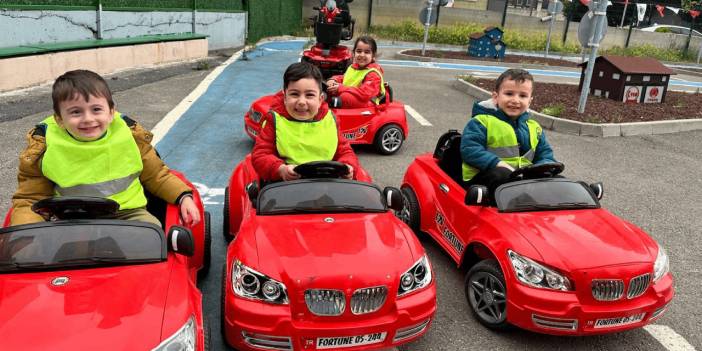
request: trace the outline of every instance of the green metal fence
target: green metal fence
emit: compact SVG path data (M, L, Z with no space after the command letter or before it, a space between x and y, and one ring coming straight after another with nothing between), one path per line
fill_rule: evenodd
M248 0L246 9L249 13L248 34L247 42L255 42L264 37L277 35L290 34L299 29L302 23L302 0Z

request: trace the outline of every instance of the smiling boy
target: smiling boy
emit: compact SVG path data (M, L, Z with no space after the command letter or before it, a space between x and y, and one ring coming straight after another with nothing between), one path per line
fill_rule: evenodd
M346 164L349 170L346 178L353 179L354 169L358 168L358 160L348 141L343 137L337 125L335 116L328 107L322 91L322 75L317 67L305 62L299 62L288 66L283 77L283 91L277 94L269 112L262 123L261 133L257 136L252 155L252 163L258 175L266 181L293 180L301 176L294 171L295 166L308 162L333 160Z
M475 103L473 107L473 116L464 129L461 140L461 155L463 160L462 173L465 188L475 184L487 185L492 194L495 188L507 180L511 172L518 168L532 164L555 162L552 150L540 125L529 117L528 109L533 98L533 77L528 71L521 69L509 69L498 77L491 99Z
M150 144L152 135L133 120L115 111L112 95L105 81L96 73L85 70L76 70L65 73L56 80L52 89L54 114L45 119L27 134L28 146L20 155L18 186L13 198L12 226L46 220L31 210L32 205L39 200L56 196L89 196L109 198L119 203L119 212L112 218L143 221L160 225L160 221L146 210L147 201L143 188L168 202L179 204L182 220L192 226L200 221L200 213L193 200L190 187L169 171Z

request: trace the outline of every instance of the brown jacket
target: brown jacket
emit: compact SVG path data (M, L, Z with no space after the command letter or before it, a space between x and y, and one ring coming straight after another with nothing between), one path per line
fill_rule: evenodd
M12 202L13 210L10 225L17 225L44 221L44 218L32 211L31 206L37 201L54 196L54 183L44 176L41 170L41 160L46 148L44 133L35 126L27 135L28 146L21 152L19 160L18 187L13 197ZM174 175L170 173L168 168L159 157L150 143L154 135L129 118L123 117L129 126L141 154L143 165L143 169L140 175L140 181L146 190L169 203L174 204L183 193L191 192L190 187Z

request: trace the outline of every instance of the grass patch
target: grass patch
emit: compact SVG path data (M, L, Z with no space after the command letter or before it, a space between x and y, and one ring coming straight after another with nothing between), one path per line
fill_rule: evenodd
M458 78L466 82L473 84L477 84L478 78L472 75L459 75Z
M543 108L540 112L544 114L556 117L559 117L565 110L565 105L561 103L559 103L555 104L549 105Z

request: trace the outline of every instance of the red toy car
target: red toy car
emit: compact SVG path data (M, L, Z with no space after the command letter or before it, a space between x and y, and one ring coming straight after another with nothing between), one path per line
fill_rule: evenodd
M201 293L196 285L198 277L206 274L209 268L210 250L209 213L203 212L205 219L192 228L180 226L178 207L149 198L149 210L161 220L168 234L160 227L145 222L101 219L87 219L114 212L119 207L115 201L99 198L82 198L60 197L37 202L33 209L60 219L56 221L8 227L9 213L0 232L0 300L3 306L0 310L0 338L3 350L173 350L208 350L209 330L203 319ZM196 188L188 182L192 189L195 202L202 212L202 203Z
M351 144L373 144L378 153L385 155L393 154L400 149L409 132L404 104L400 101L393 101L391 88L386 84L386 94L387 98L378 105L361 108L333 108L332 110L339 122L342 133ZM249 137L254 140L260 131L263 116L268 112L275 96L269 95L260 98L253 102L249 110L244 116L245 130Z
M268 184L259 190L249 156L234 170L225 199L225 222L234 229L235 238L228 247L222 285L222 329L226 343L240 350L288 350L347 349L360 350L390 347L412 341L424 334L429 327L436 309L436 290L429 261L421 245L407 226L396 218L388 208L402 209L402 197L398 189L386 187L383 191L372 183L341 179L318 178L338 175L345 165L333 162L310 163L297 166L296 171L306 179Z
M498 187L493 194L488 194L487 187L474 185L466 192L461 185L460 133L451 131L440 138L434 153L417 156L407 169L402 185L406 207L397 215L417 232L427 232L461 268L468 270L465 281L465 293L473 313L481 323L490 328L501 329L509 324L540 333L564 335L586 335L615 332L641 327L660 317L673 297L673 279L668 269L668 259L664 249L642 230L600 207L602 183L588 184L560 177L552 177L564 169L560 163L531 166L516 170L512 175L512 181Z

